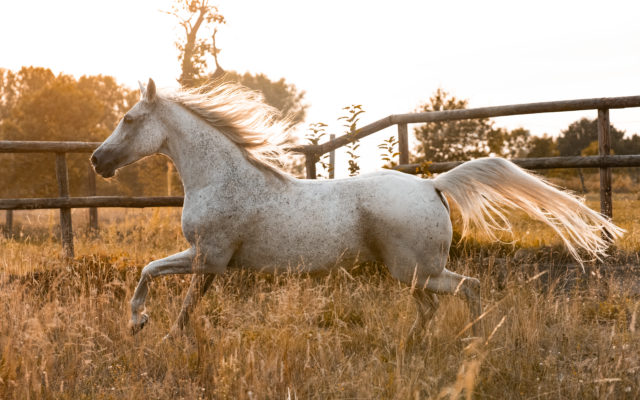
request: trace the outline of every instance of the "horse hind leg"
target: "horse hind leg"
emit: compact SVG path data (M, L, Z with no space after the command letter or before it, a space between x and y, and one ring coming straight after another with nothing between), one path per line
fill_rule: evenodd
M191 281L188 291L186 295L180 312L169 333L165 336L165 340L175 336L186 327L190 315L193 311L202 297L204 296L211 285L216 275L214 274L194 274Z
M459 296L465 300L470 310L473 335L478 337L483 336L482 322L479 319L482 313L481 297L480 292L480 283L478 279L465 276L455 273L444 268L440 275L429 276L422 282L418 282L419 285L430 292L441 294L447 294Z
M411 329L412 333L415 329L424 330L435 314L439 306L439 301L436 294L420 288L416 288L413 292L413 296L415 300L417 308L417 317Z

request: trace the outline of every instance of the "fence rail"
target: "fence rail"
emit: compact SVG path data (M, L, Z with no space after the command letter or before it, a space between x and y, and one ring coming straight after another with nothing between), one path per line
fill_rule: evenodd
M316 163L322 155L393 125L397 125L400 164L396 169L403 172L416 174L427 171L434 173L446 172L463 162L450 162L432 163L425 165L409 163L408 124L495 117L525 114L588 110L598 110L598 131L599 155L586 157L557 157L522 159L514 159L513 162L527 169L572 168L600 168L600 188L601 214L612 217L611 190L611 167L640 167L640 155L611 155L609 109L632 107L640 107L640 96L625 97L585 99L523 104L458 110L391 115L337 138L332 135L329 141L321 144L290 147L291 151L303 154L306 158L306 174L309 179L316 179ZM13 221L13 210L60 209L60 219L63 247L67 256L73 256L73 235L70 208L90 208L90 228L97 229L98 224L97 207L125 207L129 208L156 207L180 207L183 203L183 197L146 197L96 196L95 176L92 167L88 167L89 197L69 197L66 153L90 153L99 146L100 142L8 141L0 141L0 153L56 153L56 172L60 198L0 199L0 210L7 210L5 231L11 232ZM331 159L330 176L335 168L335 155Z
M0 141L0 153L92 153L101 143L99 142L88 142L66 141Z
M22 210L45 209L74 208L134 208L157 207L182 207L184 198L180 196L134 197L118 196L89 196L85 197L32 198L0 199L0 210ZM633 167L640 166L640 155L613 155L609 156L544 157L536 158L511 159L509 160L523 168L532 170L562 168L600 168ZM463 163L463 161L454 161L424 164L408 164L397 166L396 170L410 174L418 174L426 172L433 173L440 173L448 171Z
M107 208L111 207L132 208L159 207L181 207L183 204L183 196L143 197L105 196L91 196L89 197L69 197L47 198L28 198L6 199L0 199L0 210L22 210L45 209L72 208Z

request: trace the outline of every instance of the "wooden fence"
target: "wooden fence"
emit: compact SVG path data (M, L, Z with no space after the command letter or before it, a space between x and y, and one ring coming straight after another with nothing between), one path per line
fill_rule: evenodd
M598 132L599 156L591 157L561 157L519 160L513 160L518 164L529 169L600 167L600 188L601 214L612 217L611 186L611 167L631 167L640 166L640 156L610 156L611 147L609 109L640 107L640 96L631 96L627 97L599 98L533 103L457 110L391 115L342 136L321 144L295 147L291 149L306 155L306 172L308 180L316 177L316 163L322 155L393 125L397 125L399 148L399 163L398 170L409 173L421 173L419 165L409 165L408 124L483 118L529 114L586 110L598 110ZM427 170L434 173L447 171L460 163L432 163Z
M611 186L611 167L640 167L640 155L610 155L611 144L610 135L609 109L633 107L640 107L640 96L572 100L445 111L391 115L337 138L332 135L329 141L321 144L292 147L291 151L305 155L306 176L310 179L316 179L316 164L324 153L332 153L338 148L391 126L397 125L399 148L399 166L395 169L412 174L424 172L419 164L409 164L408 124L495 117L526 114L584 110L598 110L598 131L599 155L586 157L560 157L517 159L511 160L525 169L573 168L600 168L600 190L601 214L612 217ZM90 153L101 144L96 142L50 142L28 141L0 141L0 153L56 153L56 173L59 191L59 198L40 198L0 199L0 210L7 210L5 231L12 232L13 210L46 209L60 209L61 238L66 255L72 257L74 253L71 208L89 208L91 229L98 229L97 207L180 207L183 203L183 197L144 197L96 196L95 175L92 168L88 166L89 197L69 197L68 176L65 153ZM434 173L444 172L453 168L462 162L445 162L428 164L428 171ZM331 156L330 177L335 165L335 157Z

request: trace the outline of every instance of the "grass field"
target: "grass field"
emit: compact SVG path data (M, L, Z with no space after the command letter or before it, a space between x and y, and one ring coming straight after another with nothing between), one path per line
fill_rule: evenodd
M542 225L514 214L515 244L490 243L476 235L452 247L450 269L481 279L487 337L480 340L467 339L468 310L461 300L441 296L441 307L424 333L410 332L417 313L409 288L394 281L380 265L346 266L323 276L311 276L295 271L274 276L235 270L218 279L195 312L185 335L167 343L160 341L176 317L188 284L188 277L164 277L153 282L147 304L152 321L137 337L128 331L129 301L142 267L150 261L184 249L177 209L135 210L101 210L101 230L97 236L81 234L85 210L75 210L76 259L63 259L57 235L57 215L55 211L16 212L16 237L0 241L0 398L102 399L185 398L291 399L452 398L598 398L625 399L640 398L640 216L637 195L628 194L615 197L613 220L628 231L604 265L587 265L585 274L560 248L558 239ZM588 195L588 204L597 209L596 196Z

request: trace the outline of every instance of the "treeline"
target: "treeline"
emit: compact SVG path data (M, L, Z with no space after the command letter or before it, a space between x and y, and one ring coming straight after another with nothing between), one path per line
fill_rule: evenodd
M492 155L510 158L591 155L598 154L597 120L584 118L571 124L554 138L546 134L542 136L533 136L527 129L519 128L513 130L497 127L491 119L482 119L434 122L421 125L413 130L418 141L417 152L413 161L459 161ZM417 110L422 112L461 109L467 108L468 100L460 100L439 88L428 101ZM613 154L640 154L640 136L634 134L630 137L624 137L625 132L611 126L611 140Z

